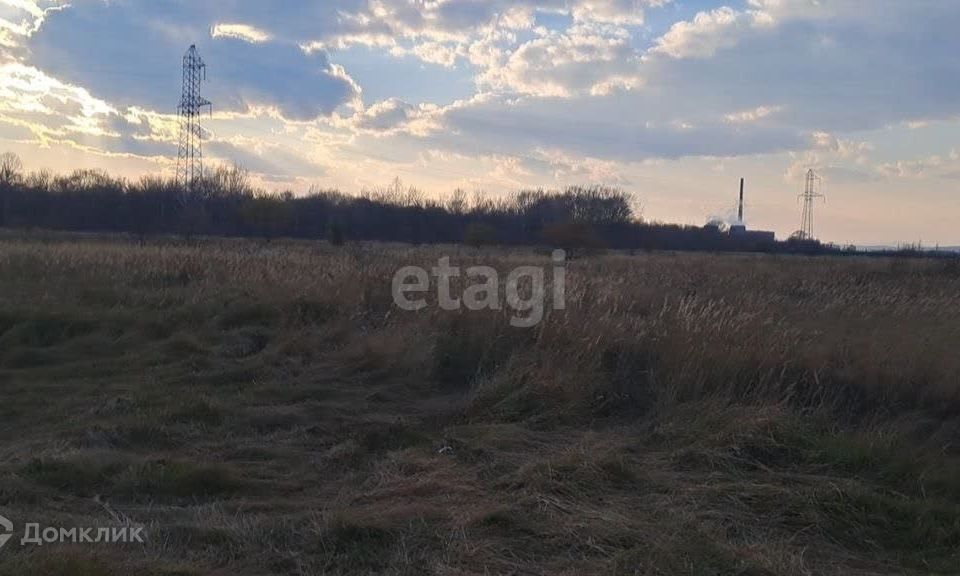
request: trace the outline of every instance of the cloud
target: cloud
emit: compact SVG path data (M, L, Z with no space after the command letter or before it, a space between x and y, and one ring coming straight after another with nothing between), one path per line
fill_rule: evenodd
M960 6L932 2L923 9L892 0L877 0L867 12L861 3L848 0L815 3L808 0L754 0L749 9L739 12L724 8L699 14L690 21L675 24L644 57L643 73L648 89L673 97L671 107L677 115L696 114L696 110L711 109L721 113L773 105L783 107L776 116L777 123L810 133L816 131L844 132L874 129L917 119L942 118L956 114L960 100L960 61L950 58L942 47L957 42L952 38L960 20Z
M107 103L94 97L85 89L62 82L45 74L36 68L19 63L0 64L0 119L27 128L42 142L53 139L60 139L69 135L104 136L111 134L106 120L117 111Z
M775 106L760 106L756 108L727 114L723 117L728 124L751 124L769 117L781 111L783 107Z
M0 57L7 50L19 48L25 39L29 38L39 29L47 15L62 8L64 4L59 0L0 0Z
M744 13L739 13L728 7L721 7L712 11L698 13L692 21L683 21L675 23L666 34L659 38L653 51L677 58L710 58L719 50L735 46L739 40L738 35L734 33L737 28L746 25L751 16Z
M499 62L494 58L487 70L480 75L478 84L489 89L542 97L565 98L586 94L607 95L619 89L637 88L642 83L639 70L640 58L631 45L629 35L621 30L584 26L575 26L563 32L545 31L541 37L525 43Z
M466 54L463 44L435 42L434 41L417 44L410 48L394 45L390 51L391 55L400 56L412 55L427 63L440 65L449 68L454 67L458 59L462 57Z
M621 92L605 97L581 96L569 99L513 98L490 96L472 99L444 108L436 117L444 129L423 136L422 146L453 149L463 154L503 154L528 155L531 150L542 149L560 150L570 154L620 162L634 162L652 158L681 158L691 156L739 156L804 148L808 141L803 133L793 128L776 125L756 125L747 131L706 114L691 120L671 119L664 111L667 103L645 90L637 92ZM655 120L659 114L666 120Z
M645 23L645 9L652 7L660 7L666 5L671 0L583 0L573 3L571 12L576 21L589 22L597 22L614 24L639 26Z
M207 160L212 163L235 164L264 178L282 182L297 174L308 174L314 177L322 176L325 172L325 167L311 160L302 152L280 144L257 142L242 138L233 140L215 139L206 143Z
M434 105L412 105L396 98L392 98L375 104L364 110L358 112L352 117L334 122L335 125L356 131L381 136L395 135L401 133L423 136L440 129L439 118L442 109Z
M246 24L215 24L210 31L213 38L231 38L245 41L250 43L257 44L263 43L272 40L271 34L267 32Z
M203 24L204 4L197 4L196 13L186 9L179 12L172 6L128 0L107 3L88 0L77 0L74 4L48 16L40 28L30 39L28 45L34 65L70 84L83 86L98 97L123 107L138 106L160 111L173 110L179 97L180 85L179 58L188 45L196 43L208 66L208 81L202 89L218 110L243 111L262 106L274 107L285 117L295 120L308 120L331 113L342 105L353 103L359 98L360 88L343 68L332 63L325 51L304 52L296 43L278 40L260 24Z
M539 150L538 155L548 162L553 171L555 181L574 183L578 182L601 183L605 185L620 186L627 186L631 184L630 180L624 173L623 166L617 162L578 155L572 155L560 150Z
M452 67L458 59L468 58L475 63L474 55L484 50L491 38L516 40L516 33L532 31L537 28L538 18L543 15L563 15L580 25L613 25L638 27L644 24L646 9L662 7L671 0L448 0L436 2L415 2L408 0L369 0L354 10L344 9L339 11L338 19L340 26L338 30L316 33L309 44L332 48L356 45L390 47L394 55L414 55L429 63Z

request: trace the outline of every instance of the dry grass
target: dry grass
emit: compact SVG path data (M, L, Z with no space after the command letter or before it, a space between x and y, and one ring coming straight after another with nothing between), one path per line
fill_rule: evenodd
M755 575L954 573L960 571L960 312L957 267L938 262L659 254L613 255L573 261L568 270L568 311L552 313L536 330L511 329L509 313L400 312L391 305L390 278L404 264L434 265L441 255L506 270L520 264L549 262L544 253L354 245L340 250L317 244L222 241L136 245L115 238L0 238L0 513L16 522L71 527L116 525L117 519L148 526L145 546L8 546L0 552L0 575L384 574Z

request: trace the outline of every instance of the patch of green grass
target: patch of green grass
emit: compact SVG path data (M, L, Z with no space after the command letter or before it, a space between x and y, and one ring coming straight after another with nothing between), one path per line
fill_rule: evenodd
M402 449L424 444L429 442L429 438L410 426L398 422L389 424L375 424L360 435L359 444L366 452L378 454Z
M168 567L163 567L161 568L157 568L148 572L146 576L204 576L209 573L196 568L184 567L176 567L172 568Z
M93 323L81 320L62 317L38 317L25 320L5 331L0 341L0 347L17 346L36 348L49 348L94 331L96 327Z
M692 529L677 535L651 535L650 542L622 551L615 555L611 563L610 572L613 576L771 576L774 574L745 559L740 558L731 550L711 540Z
M835 472L847 474L859 474L872 470L877 471L880 476L892 475L891 479L902 476L902 470L897 470L903 463L899 456L902 446L897 446L893 438L888 436L844 433L816 435L810 438L811 460L827 466ZM885 472L879 468L889 468Z
M17 316L4 312L0 312L0 341L6 332L18 324L22 320Z
M114 476L123 470L126 465L121 460L109 458L80 457L73 459L44 458L31 460L21 471L23 475L38 484L60 491L82 496L90 496L108 489Z
M330 521L319 537L319 548L324 561L325 568L347 570L356 573L370 573L387 568L390 564L390 553L395 541L395 534L385 528L365 522L361 522L342 515L339 515Z
M267 447L253 446L236 449L225 456L228 461L245 462L257 462L268 463L278 459L279 455L276 451Z
M596 463L603 478L608 482L615 485L630 486L635 485L639 480L638 472L634 464L624 457L608 456L601 459Z
M269 344L272 336L262 328L242 328L225 336L223 343L219 347L220 355L226 358L235 359L241 359L253 357L262 352Z
M203 399L195 401L189 402L170 412L164 417L164 421L168 423L195 425L214 427L220 426L224 421L225 417L222 409L213 405L209 402Z
M79 457L75 459L36 459L24 466L21 472L24 476L36 483L59 491L85 497L101 494L117 495L134 499L153 498L204 498L230 494L241 488L243 484L228 467L217 464L198 464L180 461L129 462L116 458Z
M161 539L169 545L184 549L201 552L228 548L240 545L235 536L226 529L214 526L210 527L180 524L161 526L151 535L152 538Z
M67 551L57 551L53 552L45 551L43 555L37 554L24 558L5 559L0 560L0 576L120 576L124 573L116 564L96 557Z
M117 478L115 492L134 499L164 498L185 499L192 498L207 498L232 494L244 485L231 469L223 465L215 464L200 464L178 461L156 461L138 464L128 469L122 477Z
M295 301L288 309L288 315L296 325L307 326L317 326L325 324L337 316L337 309L334 305L324 302L306 299L301 298Z
M127 450L140 451L168 450L182 446L184 441L182 435L170 427L156 423L146 422L139 422L115 426L96 426L87 433L88 444L94 447L121 448Z
M475 526L501 536L514 537L526 537L535 536L538 531L529 514L521 510L509 508L501 508L485 514L476 522Z
M847 490L832 490L816 500L816 509L826 521L820 526L832 539L852 548L885 555L895 555L898 561L916 568L956 569L960 547L960 504L940 500L921 500L861 487Z
M504 376L482 381L477 384L468 407L469 414L478 418L500 422L526 422L547 420L549 416L543 412L551 406L539 388L526 385L521 377Z
M196 377L196 382L203 385L215 388L242 388L254 382L264 370L262 364L252 365L208 370L203 372Z
M432 379L445 388L468 390L473 383L488 377L509 360L512 355L529 343L530 335L522 331L512 330L499 323L493 322L488 319L481 322L472 322L466 317L457 317L443 327L434 344L432 374Z
M267 327L272 325L277 320L279 315L277 310L273 307L263 304L238 304L230 308L219 316L217 322L217 326L222 330L233 330L241 328L254 326L259 327Z
M252 433L259 434L270 434L276 432L287 431L309 422L304 416L296 412L282 411L261 410L251 414L251 415L239 422L232 428L240 434L247 434Z
M910 446L903 438L890 434L863 432L814 435L809 439L808 461L813 465L824 467L833 474L858 477L916 497L924 498L938 495L960 503L960 464L951 459L946 459L924 447Z
M351 574L393 574L399 576L413 576L428 573L442 545L434 519L430 514L422 515L424 510L404 510L401 516L397 518L397 510L381 510L374 518L356 514L348 510L338 512L323 525L318 534L316 549L320 557L316 573Z
M166 320L149 320L142 323L141 330L149 339L156 340L164 340L171 337L175 331L175 325L173 322Z
M204 347L192 336L183 334L179 334L172 337L163 344L163 351L166 356L173 359L179 359L202 356L206 354Z
M45 349L21 348L13 348L4 354L0 363L3 367L15 370L26 370L34 368L44 368L53 366L59 364L65 360L60 352Z

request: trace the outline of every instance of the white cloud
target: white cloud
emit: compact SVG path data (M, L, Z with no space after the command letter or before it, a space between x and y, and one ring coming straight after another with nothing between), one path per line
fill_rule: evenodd
M64 83L47 75L36 68L19 63L0 64L0 120L27 128L41 141L63 138L69 134L95 136L106 136L112 134L106 120L117 111L107 103L94 97L85 89Z
M878 168L880 173L889 178L914 179L918 179L926 176L929 170L940 167L943 163L943 159L937 155L926 159L909 161L900 161L881 164Z
M562 150L548 149L538 151L538 155L548 162L553 172L554 179L558 182L568 184L584 183L614 186L624 186L630 184L629 180L625 175L624 167L621 163L585 156L569 154Z
M463 44L436 42L429 41L423 43L417 44L412 48L404 48L399 46L395 46L391 49L391 53L395 56L401 56L412 55L427 63L440 65L449 68L454 67L458 59L466 54L466 50Z
M250 43L257 44L270 41L272 37L270 33L247 24L237 24L221 23L214 25L211 29L211 36L214 38L231 38L245 41Z
M667 33L658 39L654 52L665 54L674 58L709 58L719 50L735 46L739 40L735 30L744 24L745 15L726 6L711 11L698 13L692 21L682 21L674 24Z
M493 36L503 39L515 32L535 30L538 13L566 15L579 24L600 25L640 26L644 24L646 10L666 6L671 0L446 0L435 1L385 0L369 0L353 11L344 10L338 15L343 29L328 32L326 36L313 38L312 42L331 48L349 46L355 44L389 46L395 55L416 55L426 62L451 67L456 59L469 56L472 62Z
M638 26L645 23L645 10L652 7L661 7L667 4L672 0L580 0L573 3L571 13L576 20L587 22L598 22L625 25L633 25Z
M275 109L286 118L295 121L306 121L329 115L344 105L356 105L361 89L344 68L330 61L329 54L322 50L305 51L284 32L281 39L271 40L274 25L265 24L273 15L262 5L260 14L244 13L235 9L214 10L211 3L197 1L189 12L173 10L158 3L133 0L106 3L98 0L76 0L69 7L47 16L41 28L31 37L27 46L31 62L52 76L70 84L83 86L96 96L118 107L137 106L162 112L173 111L180 80L175 58L191 43L196 43L208 66L208 82L203 85L204 96L213 102L217 110L244 112L266 107ZM203 17L208 10L210 21Z
M493 63L477 80L480 86L490 89L540 97L567 98L588 94L597 96L610 94L618 89L631 89L642 85L639 70L640 60L630 43L629 36L622 30L610 30L587 26L575 26L563 32L547 32L541 37L522 44L510 54Z
M23 42L35 33L39 29L47 15L62 8L65 0L0 0L0 49L12 49L19 48ZM0 56L4 56L1 50Z
M871 142L840 137L832 133L821 131L815 131L809 135L808 149L791 153L791 161L785 172L784 177L786 181L796 184L803 182L807 172L811 168L819 171L828 178L867 181L876 179L877 173L881 171L871 156L876 148Z
M748 9L739 11L727 6L721 6L712 10L698 12L692 20L675 22L664 36L658 38L652 52L664 54L677 59L690 58L710 58L719 51L737 46L748 33L772 29L789 21L812 20L842 13L850 13L848 8L852 0L836 0L832 3L821 4L821 0L747 0ZM862 11L862 4L857 2L858 11Z
M783 107L777 106L760 106L760 107L727 114L723 117L728 124L751 124L769 117L781 111Z
M609 96L618 92L625 91L631 91L640 88L643 83L642 78L638 76L613 75L592 85L590 89L590 96Z
M439 129L440 125L441 108L431 104L412 105L395 98L391 98L373 105L347 118L335 117L332 122L333 125L359 132L380 136L389 136L402 133L418 136L424 136Z

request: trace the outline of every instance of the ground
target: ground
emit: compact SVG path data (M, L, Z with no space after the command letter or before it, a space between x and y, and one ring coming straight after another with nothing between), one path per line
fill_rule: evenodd
M243 241L116 238L4 233L0 242L0 513L16 524L16 536L0 552L0 575L399 574L689 575L948 574L960 572L960 312L960 268L951 262L692 254L597 254L571 260L567 269L566 310L550 312L539 326L527 330L510 327L511 312L400 311L391 300L391 277L403 265L435 266L440 256L508 271L521 263L552 267L549 251ZM57 527L144 526L145 544L19 544L26 523Z

